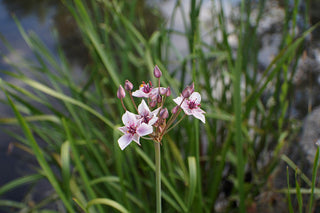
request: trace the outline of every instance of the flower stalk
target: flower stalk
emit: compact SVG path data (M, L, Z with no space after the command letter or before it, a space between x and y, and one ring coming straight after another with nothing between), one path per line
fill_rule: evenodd
M156 211L157 213L161 213L162 212L161 197L161 162L160 147L160 143L155 141L154 143L155 149L155 167L156 185Z

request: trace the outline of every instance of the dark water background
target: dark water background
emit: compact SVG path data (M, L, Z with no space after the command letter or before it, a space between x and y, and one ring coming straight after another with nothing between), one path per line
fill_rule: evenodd
M39 35L50 50L54 51L56 44L56 39L53 38L52 30L55 23L54 18L58 9L57 2L59 1L52 1L8 0L0 0L0 37L9 43L15 51L11 53L7 50L3 42L0 42L0 54L5 57L9 58L17 64L21 63L21 59L25 57L29 59L32 54L30 50L20 34L18 29L12 17L13 13L17 17L23 27L28 31L32 31ZM34 159L28 154L16 147L12 146L16 141L14 138L9 137L2 126L0 129L0 186L23 175L32 173L34 163ZM6 199L20 201L24 199L25 193L30 187L20 187L1 196L0 199ZM9 117L13 115L12 111L1 102L0 107L1 117ZM1 57L0 62L0 70L10 70L8 65L5 59ZM18 128L11 127L10 130L15 133L19 133ZM0 72L0 78L4 77Z

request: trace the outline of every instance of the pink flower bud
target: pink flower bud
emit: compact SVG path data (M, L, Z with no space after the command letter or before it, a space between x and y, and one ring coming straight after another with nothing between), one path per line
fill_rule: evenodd
M160 87L160 93L161 95L165 95L167 91L167 88Z
M169 87L167 87L166 94L166 96L170 96L171 94L171 88Z
M158 94L157 97L157 103L161 103L162 101L162 96Z
M162 108L159 114L160 118L165 119L169 117L169 114L167 108L163 108L163 110Z
M155 65L154 70L153 72L155 77L158 78L160 78L162 76L162 72L161 71L157 65Z
M189 98L191 94L190 92L191 92L189 88L189 86L187 86L182 92L182 96L185 98Z
M194 91L194 83L193 83L189 86L188 86L183 90L182 95L184 98L189 98L190 96Z
M150 107L153 108L157 105L157 101L155 100L151 100L149 104Z
M120 100L121 99L125 97L125 92L124 88L120 85L117 92L117 96Z
M177 112L179 108L178 104L177 106L176 106L170 111L174 114L177 113Z
M131 91L133 89L133 85L128 79L127 81L126 79L125 84L124 86L127 91Z

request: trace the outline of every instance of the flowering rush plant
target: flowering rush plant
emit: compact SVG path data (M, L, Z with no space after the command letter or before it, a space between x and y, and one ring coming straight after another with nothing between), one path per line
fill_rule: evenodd
M150 80L149 83L142 82L138 90L132 92L133 88L133 84L128 80L125 81L124 88L120 85L116 95L120 99L125 112L122 117L123 126L118 128L124 134L119 138L118 143L122 151L124 149L133 141L140 145L140 137L152 140L156 142L161 143L163 136L183 119L187 115L191 115L205 123L204 111L200 108L201 96L199 93L194 91L194 85L193 83L185 88L179 96L173 100L177 105L171 109L171 115L169 119L169 112L165 104L167 97L171 96L171 91L170 87L165 88L160 86L160 78L163 74L157 65L154 68L154 76L158 79L158 83L157 87L154 87ZM123 103L123 99L126 95L126 90L128 93L132 103L136 111L136 114L128 111ZM134 101L133 97L142 98L141 103L137 106ZM176 121L179 115L183 110L184 116L177 121Z
M154 141L155 151L155 162L156 184L156 205L157 213L161 213L161 168L160 164L161 160L160 155L160 146L163 136L175 126L187 115L191 115L205 123L204 111L200 108L201 96L198 92L194 92L194 85L193 83L185 88L179 96L173 100L177 105L171 109L171 115L169 119L169 112L165 104L166 99L171 95L171 91L170 87L161 87L160 80L162 73L157 65L156 67L155 65L153 73L158 80L157 85L155 88L149 80L149 83L142 82L138 90L132 92L133 88L133 84L128 80L125 81L124 88L120 85L116 95L120 100L125 112L122 117L123 126L118 128L123 134L117 141L122 151L133 141L140 145L140 138L142 137ZM128 111L125 106L123 100L126 95L126 91L128 92L132 103L136 111L136 114ZM134 101L133 97L142 98L141 103L137 106ZM178 121L176 121L179 115L183 110L184 114Z

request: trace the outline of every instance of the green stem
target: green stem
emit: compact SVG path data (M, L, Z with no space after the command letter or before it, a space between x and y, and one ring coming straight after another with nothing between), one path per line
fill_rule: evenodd
M156 211L157 213L161 213L162 212L161 207L161 163L160 148L160 144L159 142L155 142L155 159L156 171L155 169L156 175Z

